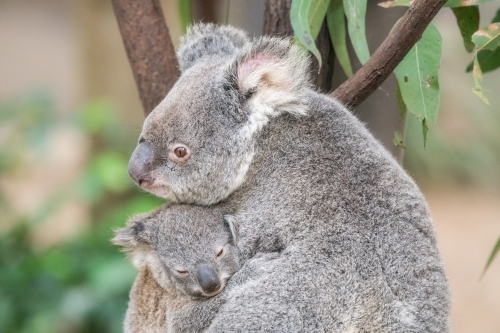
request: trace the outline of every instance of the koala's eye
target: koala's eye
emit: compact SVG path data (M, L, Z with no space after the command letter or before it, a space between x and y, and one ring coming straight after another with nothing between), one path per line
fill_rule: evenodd
M190 156L190 152L189 148L185 145L181 144L175 144L171 149L169 153L169 158L174 161L180 163L178 162L183 162L187 160Z
M176 149L175 147L174 154L179 158L184 158L187 153L187 151L185 147L177 147Z
M177 267L179 268L174 268L175 273L179 275L180 276L186 276L190 273L187 270L181 267Z
M225 254L225 250L223 246L222 248L218 249L217 253L216 254L216 258L218 259L222 258Z

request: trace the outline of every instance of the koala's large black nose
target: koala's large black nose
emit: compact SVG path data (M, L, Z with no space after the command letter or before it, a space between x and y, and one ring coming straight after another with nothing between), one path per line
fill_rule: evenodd
M198 282L204 293L211 294L217 291L221 287L221 283L217 274L213 268L208 265L203 264L198 267L196 273L196 277Z
M149 144L144 141L137 146L132 155L129 162L128 168L128 172L131 177L139 186L143 185L147 183L151 184L153 181L150 174L153 161L153 151Z

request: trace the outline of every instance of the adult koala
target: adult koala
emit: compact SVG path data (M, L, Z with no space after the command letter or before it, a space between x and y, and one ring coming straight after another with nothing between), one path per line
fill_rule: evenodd
M240 248L248 259L256 253L281 251L281 257L266 263L262 275L229 291L228 299L210 326L208 332L449 332L449 301L448 288L427 206L418 188L390 155L353 115L335 100L312 89L308 76L308 61L303 52L288 39L264 37L249 42L243 32L230 27L207 25L193 26L182 42L178 54L182 75L171 91L145 121L138 145L129 163L129 173L142 188L159 196L178 202L208 205L219 203L233 213L240 224Z

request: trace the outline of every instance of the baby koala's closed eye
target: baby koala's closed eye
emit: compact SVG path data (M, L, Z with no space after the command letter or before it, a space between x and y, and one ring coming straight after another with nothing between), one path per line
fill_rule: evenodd
M126 227L117 231L113 241L116 245L121 245L131 258L134 264L140 271L130 295L130 301L125 320L125 332L153 332L165 330L169 332L195 332L210 324L210 319L217 310L214 302L206 302L207 298L219 294L224 288L228 279L240 269L239 251L237 247L238 229L234 218L216 207L204 207L185 205L165 205L149 214L140 214L130 219Z

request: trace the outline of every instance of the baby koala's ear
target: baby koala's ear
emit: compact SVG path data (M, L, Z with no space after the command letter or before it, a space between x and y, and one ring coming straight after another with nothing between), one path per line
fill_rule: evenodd
M291 39L267 37L262 37L243 49L236 60L237 87L244 99L250 102L250 113L258 113L256 118L275 116L282 112L289 112L296 115L303 115L307 113L307 88L311 86L309 76L309 66L310 62L305 51L293 44Z
M239 225L236 219L233 215L226 214L225 216L224 214L224 223L226 228L230 234L231 238L230 239L230 243L235 246L239 245L238 244L239 238Z
M152 240L147 221L148 214L138 214L133 217L127 221L127 225L125 228L119 229L115 231L115 237L111 240L113 244L122 246L126 252L132 252L141 249L150 248Z

